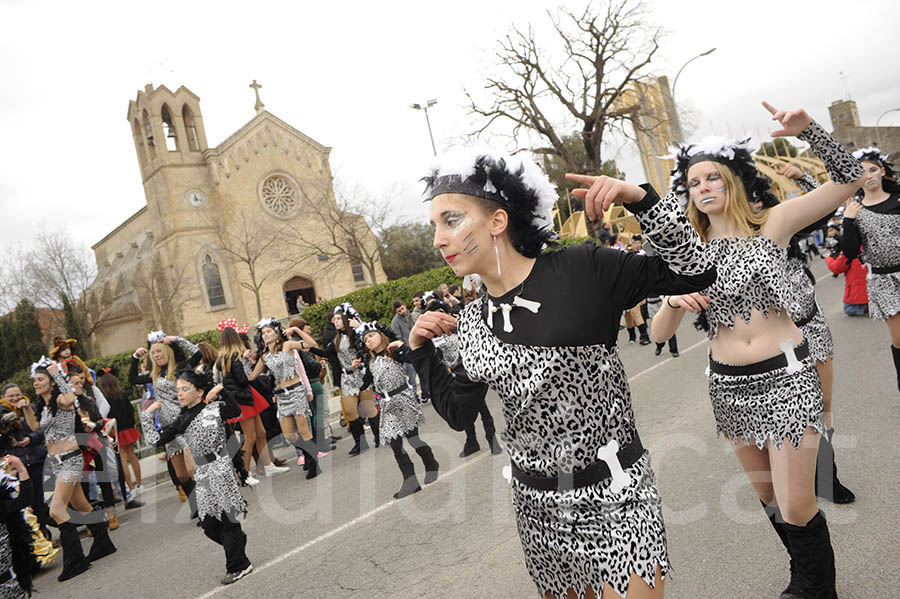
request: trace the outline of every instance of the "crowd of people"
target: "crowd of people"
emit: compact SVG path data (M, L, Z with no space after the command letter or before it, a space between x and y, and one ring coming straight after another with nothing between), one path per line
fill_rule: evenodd
M675 148L672 191L662 198L649 184L639 186L603 176L567 175L591 220L601 217L614 202L624 204L640 224L641 232L547 252L555 243L550 213L557 193L538 167L526 158L472 151L439 161L424 179L436 247L467 287L446 286L414 294L412 311L398 298L390 327L364 319L349 302L335 307L319 340L305 320L260 320L253 339L233 321L221 321L218 347L155 331L133 354L128 380L147 391L138 414L145 441L164 449L170 476L206 536L224 549L226 585L253 571L240 521L248 512L241 488L290 470L271 453L276 438L292 445L308 479L317 477L336 439L326 435L324 379L328 370L340 391L342 419L354 440L350 457L368 450L366 423L376 446L390 446L401 476L397 500L422 490L415 464L404 448L404 439L421 460L426 486L439 478L440 464L420 431L427 402L452 429L466 433L460 457L481 451L474 424L480 414L489 451L509 454L512 498L527 569L541 597L662 597L670 564L660 498L650 457L635 426L628 380L616 346L624 318L629 340L679 356L675 332L688 312L709 335L708 384L717 431L728 439L789 559L789 580L781 598L836 598L836 566L827 521L816 497L847 504L856 496L838 480L832 438L833 339L815 292L807 241L811 232L823 229L829 269L846 277L845 314L886 321L900 388L900 187L888 158L874 147L850 154L803 111L783 111L764 104L782 128L772 135L800 137L823 160L831 181L822 184L787 163L778 168L806 191L802 196L781 203L754 164L749 141L712 138ZM0 489L5 521L0 522L0 584L11 598L29 595L35 571L53 559L50 527L57 529L63 560L59 581L83 574L93 562L117 551L108 531L117 527L116 494L126 509L141 507L142 478L134 447L140 436L131 405L111 370L92 372L74 353L76 340L61 340L32 366L35 402L14 384L3 388L2 440L7 453ZM499 437L485 399L488 388L499 394L506 428ZM77 529L84 524L93 539L86 555Z

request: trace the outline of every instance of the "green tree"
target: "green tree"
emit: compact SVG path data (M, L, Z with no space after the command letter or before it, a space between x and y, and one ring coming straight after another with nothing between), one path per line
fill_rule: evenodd
M382 233L380 242L381 262L388 280L394 280L443 266L444 262L440 254L433 246L433 233L430 227L423 223L408 223L391 226L385 229Z
M80 343L85 344L86 340L81 324L76 316L74 308L68 297L65 293L61 293L61 302L63 307L64 319L64 325L67 338L72 338L77 339Z
M37 310L29 300L22 299L17 305L12 315L12 324L10 332L12 336L8 366L11 371L23 369L48 351L45 347Z
M784 137L777 137L771 141L762 143L756 153L758 155L763 155L771 157L779 156L784 157L788 156L793 157L797 156L799 149Z

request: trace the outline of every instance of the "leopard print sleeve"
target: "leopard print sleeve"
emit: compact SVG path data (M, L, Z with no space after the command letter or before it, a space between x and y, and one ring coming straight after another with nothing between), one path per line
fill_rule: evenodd
M809 142L813 151L824 163L832 181L837 184L851 183L863 176L863 169L858 160L841 144L829 134L815 121L811 121L810 125L798 135L798 139Z
M153 412L141 410L139 415L142 428L143 436L148 443L155 446L158 444L160 438L159 431L157 430Z
M647 197L637 206L629 206L639 223L643 233L649 240L654 250L674 273L682 275L696 275L705 273L713 267L705 246L681 209L676 194L671 192L661 199L654 201L658 196L652 186L645 184L640 187L647 189Z
M199 351L199 347L193 343L187 340L182 337L177 337L175 342L177 343L180 349L184 352L186 356L190 357Z
M803 190L803 191L807 193L819 187L819 183L810 175L808 173L804 172L800 178L794 180L794 183Z

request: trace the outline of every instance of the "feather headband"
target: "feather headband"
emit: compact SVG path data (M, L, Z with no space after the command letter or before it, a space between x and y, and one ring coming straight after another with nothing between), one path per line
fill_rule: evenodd
M770 180L759 173L753 160L752 148L749 136L738 140L717 136L710 136L694 144L677 144L670 148L670 154L661 158L675 160L675 168L671 171L672 181L672 189L679 197L682 209L686 209L689 199L687 184L688 171L692 165L706 161L713 161L727 166L742 180L749 202L761 202L764 207L770 207L778 204L778 200L770 190Z
M30 371L30 377L34 378L38 370L46 370L55 363L52 360L42 355L40 359L36 362L31 364Z

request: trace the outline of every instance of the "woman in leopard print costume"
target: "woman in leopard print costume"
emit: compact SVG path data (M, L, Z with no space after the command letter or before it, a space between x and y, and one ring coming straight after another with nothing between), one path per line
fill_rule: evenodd
M425 470L425 485L437 481L439 465L433 454L431 447L419 437L419 426L425 422L420 403L408 381L403 358L402 341L392 341L393 333L375 321L361 324L355 331L356 337L364 343L368 356L368 369L372 375L374 391L380 395L381 415L380 437L381 444L389 444L403 476L402 486L393 498L398 499L421 490L413 464L403 447L403 438L407 440L422 460Z
M246 516L247 506L241 495L233 462L226 445L228 419L240 416L241 409L233 393L220 384L214 387L211 372L195 372L186 361L179 365L176 376L177 396L182 409L174 421L160 430L155 426L154 413L162 407L159 399L140 414L145 437L152 445L163 446L179 436L184 436L197 465L195 477L197 484L195 489L200 522L207 537L223 547L226 557L226 574L221 584L230 584L251 573L252 566L245 552L247 538L237 520L240 515Z
M792 320L789 308L796 292L786 277L789 239L798 231L834 210L861 186L862 169L856 160L803 111L781 111L763 103L783 127L772 136L794 135L809 142L826 164L833 182L781 205L771 196L768 180L757 173L748 143L716 138L677 148L674 190L683 197L689 218L714 255L720 277L703 294L695 293L667 297L653 323L653 336L660 342L674 332L685 311L707 310L710 336L709 387L718 432L726 434L791 558L791 579L784 596L835 598L834 556L824 515L817 509L814 482L819 435L825 432L822 392L809 344ZM750 202L762 202L769 209L756 212Z
M870 316L874 319L884 321L890 333L892 355L897 375L898 389L900 391L900 184L891 162L878 148L865 148L853 154L862 162L866 172L862 199L849 201L843 215L842 248L848 261L860 255L860 246L863 260L869 265L869 276L867 282Z
M704 289L715 279L715 271L705 259L702 245L672 197L661 199L649 185L638 186L606 177L566 175L590 189L575 189L591 218L604 213L614 201L625 203L659 251L659 257L628 254L590 244L571 246L556 252L541 252L553 239L551 209L558 196L544 174L528 159L472 152L442 160L426 179L435 244L457 275L479 274L486 292L465 307L457 323L461 365L452 374L438 356L432 340L457 328L456 318L439 310L421 314L409 335L410 358L431 396L434 408L456 431L472 424L489 388L499 393L507 425L502 438L509 455L513 502L526 565L541 597L661 597L669 564L660 499L650 461L637 433L627 379L615 345L622 310L655 293L679 293Z

